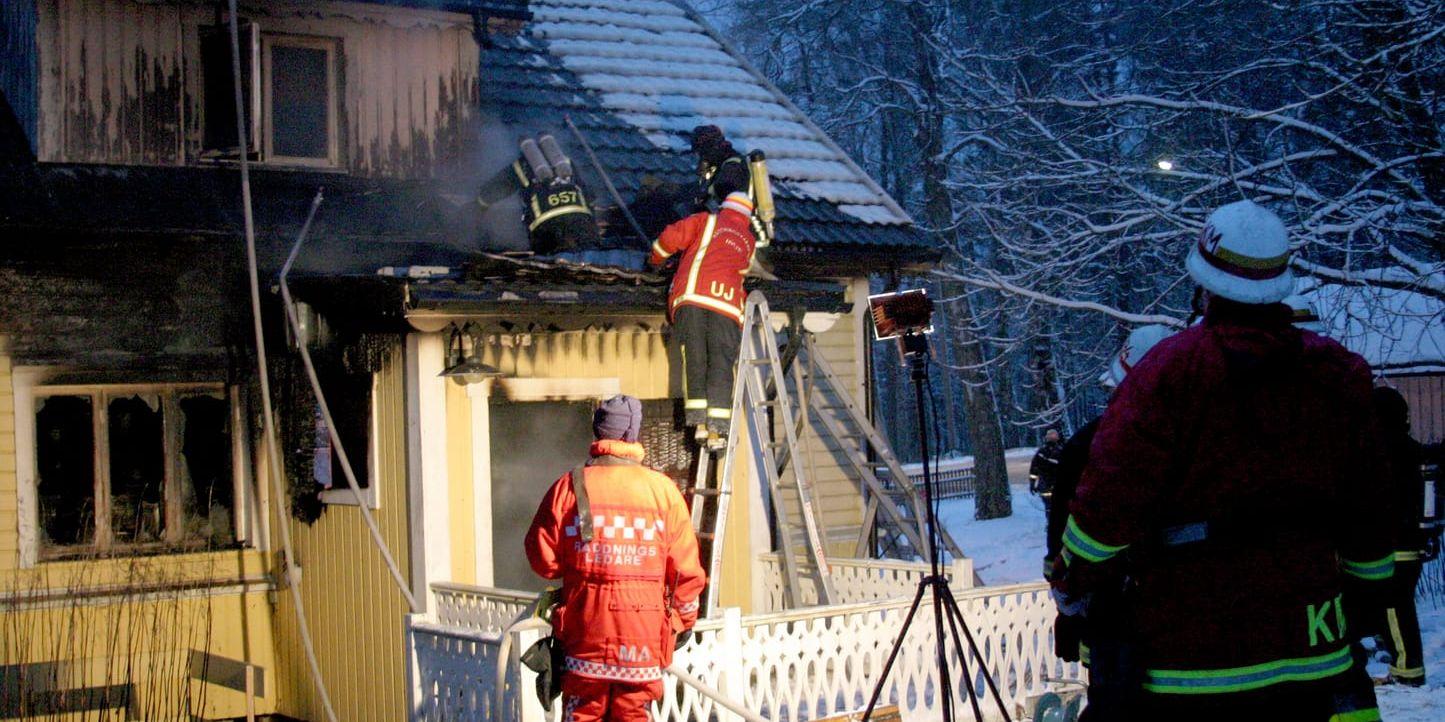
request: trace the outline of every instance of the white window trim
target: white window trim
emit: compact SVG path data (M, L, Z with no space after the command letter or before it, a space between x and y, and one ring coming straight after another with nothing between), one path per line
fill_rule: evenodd
M263 162L268 165L331 169L339 168L340 162L339 113L340 104L338 74L341 44L339 38L263 33L261 39L261 88L262 104L261 125ZM328 153L326 159L303 157L280 156L274 150L274 128L271 121L273 112L273 79L272 50L276 45L326 50L328 54L327 73L327 89L330 101L327 107Z
M379 427L378 423L377 374L371 374L370 417L368 421L367 462L367 487L361 490L362 500L370 510L380 509L378 488L380 475L377 468L379 457ZM343 470L338 467L332 470L333 488L320 492L319 497L322 503L330 505L360 506L357 497L350 488Z
M47 380L56 376L62 370L49 367L17 367L12 369L12 391L14 400L19 564L20 568L32 568L42 563L71 561L69 557L42 558L38 518L38 465L35 422L36 398L44 396L89 394L99 390L113 393L128 390L138 392L168 389L173 391L196 390L213 390L221 392L232 408L233 470L233 529L238 544L246 548L254 547L258 536L256 515L249 513L256 503L254 478L248 465L236 465L251 456L249 433L236 425L247 417L236 412L241 399L239 388L220 382L183 383L127 383L49 384ZM147 552L144 546L121 545L105 550L117 557L128 557L128 551ZM191 550L166 550L163 554L180 555L195 553Z

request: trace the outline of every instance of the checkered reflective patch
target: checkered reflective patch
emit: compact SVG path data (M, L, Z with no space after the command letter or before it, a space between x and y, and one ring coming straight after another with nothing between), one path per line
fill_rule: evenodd
M649 682L661 680L663 675L661 666L625 667L578 659L568 656L565 660L565 670L579 675L593 678L627 682Z
M593 516L593 524L594 536L598 534L603 538L648 541L656 541L665 528L663 519L650 520L644 517L620 515L606 515L598 514ZM574 516L573 523L563 528L566 537L575 537L579 535L580 518Z

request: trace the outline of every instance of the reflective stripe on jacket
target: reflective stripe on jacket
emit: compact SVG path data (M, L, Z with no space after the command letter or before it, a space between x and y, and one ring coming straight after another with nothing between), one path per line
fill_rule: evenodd
M1214 302L1204 322L1160 343L1141 360L1120 386L1099 427L1062 536L1070 580L1086 580L1121 555L1130 580L1129 613L1151 691L1184 694L1228 693L1331 676L1349 668L1347 618L1340 606L1342 590L1352 585L1379 585L1392 571L1389 499L1378 482L1383 465L1370 398L1371 373L1365 361L1333 341L1292 327L1284 306L1253 307ZM1222 540L1164 548L1163 530L1201 522L1245 531Z
M731 318L741 325L745 297L743 275L749 267L755 248L755 239L750 227L750 216L726 206L714 214L698 213L668 226L653 245L649 263L658 267L668 258L678 253L683 254L670 288L668 310L670 320L681 305L694 305Z
M562 601L554 611L553 627L567 657L568 673L620 682L651 683L661 679L662 669L671 663L675 634L692 627L698 616L698 601L706 581L688 509L679 491L668 477L638 464L588 466L583 471L592 520L580 520L570 472L556 481L545 495L525 539L526 554L535 572L546 579L563 579ZM615 456L642 461L641 445L605 440L592 444L592 457ZM592 524L594 540L583 543L579 533L582 524Z

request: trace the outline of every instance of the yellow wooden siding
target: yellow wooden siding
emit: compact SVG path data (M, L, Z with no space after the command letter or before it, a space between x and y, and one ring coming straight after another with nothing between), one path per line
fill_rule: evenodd
M0 336L0 573L18 567L18 519L16 511L18 500L15 445L15 428L12 365L8 350L8 339Z
M587 330L533 335L525 346L519 342L495 343L486 347L482 361L500 368L507 376L527 378L619 378L622 393L646 399L666 398L680 395L680 390L669 393L669 364L666 346L661 333L638 330L620 331Z
M138 2L134 0L40 0L37 7L41 88L38 156L43 161L155 165L181 165L198 159L203 135L204 90L201 76L199 28L217 22L214 8L201 4ZM479 53L466 15L331 2L257 6L242 1L241 14L260 25L262 32L339 38L341 49L340 158L343 167L358 175L411 178L432 176L456 159L478 102Z
M373 542L357 507L332 504L315 524L307 525L290 519L297 559L303 573L302 595L323 676L339 718L351 722L405 719L405 681L401 623L409 610ZM404 576L409 579L405 384L401 345L396 346L378 376L375 388L377 451L372 477L378 491L380 508L373 510L381 532ZM298 631L290 593L277 591L276 631L281 696L278 711L303 719L320 720L325 717L314 691Z
M238 550L177 555L49 562L26 569L11 567L0 571L0 666L58 662L65 671L62 683L66 688L134 684L138 708L147 719L179 717L186 695L203 718L235 717L245 713L245 695L218 686L189 681L188 657L193 650L258 667L264 684L255 708L262 714L275 710L277 667L272 642L272 607L266 587L267 559L259 552Z

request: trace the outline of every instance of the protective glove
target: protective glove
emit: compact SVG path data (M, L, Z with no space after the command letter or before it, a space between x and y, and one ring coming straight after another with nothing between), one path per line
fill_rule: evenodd
M1068 616L1061 614L1056 617L1054 628L1054 642L1056 655L1061 659L1068 662L1078 662L1081 658L1081 648L1083 629L1085 625L1084 617L1077 616Z
M1056 604L1059 615L1083 617L1087 615L1089 595L1085 594L1081 595L1070 594L1056 586L1051 588L1050 593Z
M687 629L678 633L675 637L675 642L674 651L679 650L683 647L686 646L691 639L693 634L691 629Z

